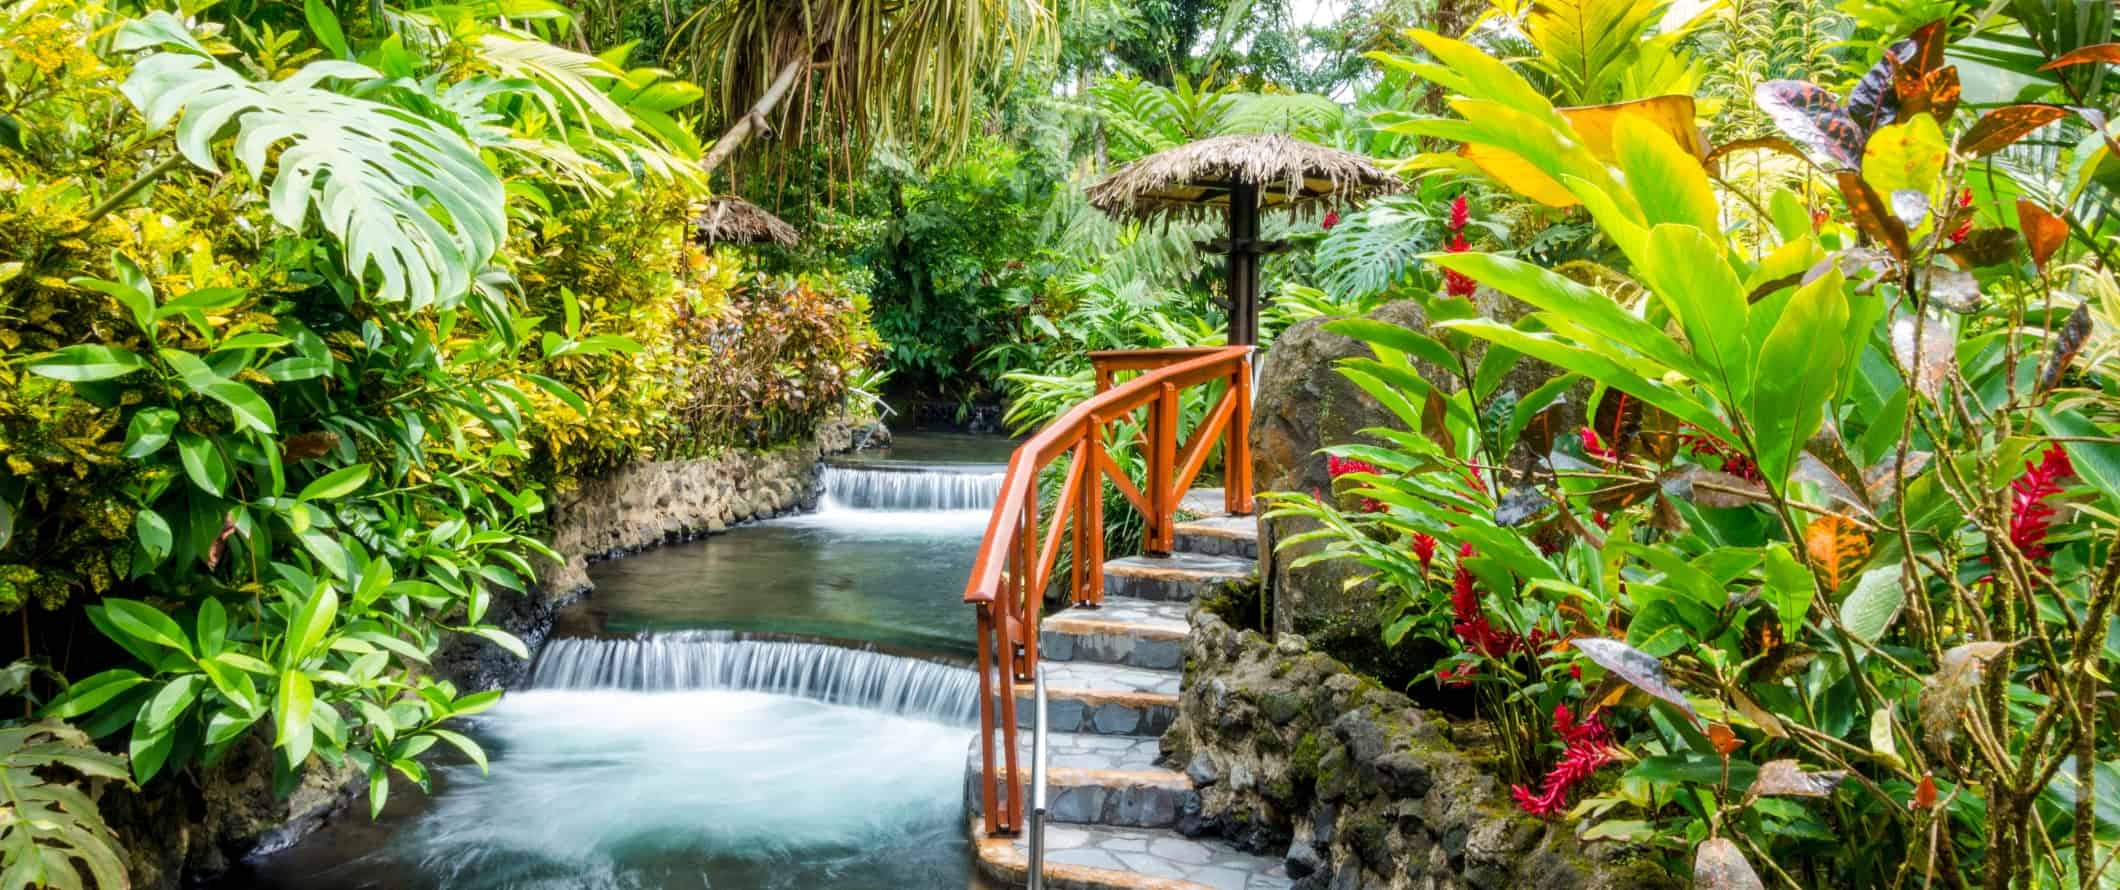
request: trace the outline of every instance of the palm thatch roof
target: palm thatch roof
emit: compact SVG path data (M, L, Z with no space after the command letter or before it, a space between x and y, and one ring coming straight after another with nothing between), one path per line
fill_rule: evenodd
M701 204L691 223L695 235L706 244L727 243L774 243L791 248L798 242L799 234L795 228L778 217L743 199L728 195L715 195Z
M1221 136L1203 139L1138 159L1087 190L1091 203L1111 214L1145 217L1169 213L1193 215L1226 211L1232 183L1241 182L1259 186L1261 206L1297 208L1349 202L1398 190L1399 179L1360 155L1277 134Z

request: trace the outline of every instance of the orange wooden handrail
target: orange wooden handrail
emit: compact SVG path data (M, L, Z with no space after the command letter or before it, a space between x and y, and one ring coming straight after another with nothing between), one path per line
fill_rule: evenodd
M1022 779L1017 753L1016 681L1030 681L1038 659L1038 628L1044 592L1053 579L1063 539L1070 545L1067 588L1070 604L1090 608L1101 605L1103 588L1103 485L1108 481L1146 517L1144 548L1152 555L1167 555L1171 549L1178 503L1203 468L1218 440L1224 445L1224 508L1231 514L1249 514L1253 507L1248 431L1251 413L1251 346L1093 352L1097 392L1017 447L1011 458L963 597L977 612L981 716L982 798L987 833L1012 835L1023 826ZM1105 450L1108 426L1145 408L1149 412L1141 434L1148 460L1148 479L1139 487ZM1226 383L1220 398L1189 434L1181 438L1180 393L1189 387ZM1065 455L1069 459L1052 515L1041 522L1039 488L1044 469ZM1124 383L1115 383L1116 373L1142 372Z

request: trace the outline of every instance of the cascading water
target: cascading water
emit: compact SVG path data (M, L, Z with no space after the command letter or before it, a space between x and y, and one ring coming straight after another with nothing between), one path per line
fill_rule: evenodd
M873 468L827 465L821 471L825 509L903 511L988 510L998 497L1004 474L999 470L985 471L976 468L928 467L901 469L880 465Z
M564 639L551 641L540 655L531 680L535 689L655 691L724 690L764 692L958 725L972 726L977 716L977 676L969 669L875 652L801 641L749 639L727 631L697 631L650 635L626 640Z
M804 890L821 887L975 887L964 830L962 758L976 722L976 675L967 667L806 640L853 640L906 649L970 655L972 626L959 594L1001 477L992 451L971 455L955 440L935 460L975 459L983 464L872 462L825 467L820 511L746 526L706 541L667 547L594 567L595 594L569 609L536 661L530 682L463 727L487 748L491 773L462 760L433 763L434 794L399 786L382 820L341 818L314 839L249 864L253 871L228 883L284 890L594 888L657 890Z

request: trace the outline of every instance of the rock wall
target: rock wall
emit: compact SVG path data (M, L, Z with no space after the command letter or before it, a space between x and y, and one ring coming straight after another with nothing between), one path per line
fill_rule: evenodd
M1285 855L1297 890L1391 890L1477 888L1656 890L1681 886L1653 862L1631 859L1615 846L1580 844L1566 823L1542 821L1518 811L1477 746L1455 742L1450 722L1363 677L1291 634L1271 643L1254 631L1239 632L1205 608L1193 610L1180 715L1161 740L1167 760L1184 766L1199 792L1199 809L1180 825L1190 833L1217 833L1252 852Z
M587 564L657 546L719 534L743 523L816 508L819 460L824 456L888 442L890 433L876 420L842 415L821 424L811 440L764 451L731 450L705 458L637 463L603 477L581 481L574 489L549 496L553 525L548 544L567 559L563 563L539 562L537 583L527 595L497 591L487 620L512 631L535 652L549 632L558 609L591 591ZM529 663L478 637L456 636L432 660L437 672L466 690L499 688L514 684L527 674Z

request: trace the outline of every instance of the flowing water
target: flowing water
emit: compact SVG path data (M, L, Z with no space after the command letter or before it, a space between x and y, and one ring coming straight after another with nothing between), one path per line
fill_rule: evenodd
M977 887L964 834L963 765L977 710L974 674L962 665L973 635L961 588L997 484L1006 444L904 439L916 460L864 460L824 468L825 497L816 513L746 526L709 540L655 550L593 568L596 593L564 614L526 684L467 727L490 754L490 773L462 760L436 762L431 796L400 784L380 821L350 813L308 841L253 861L226 886L499 890L503 888L831 888L894 890Z

